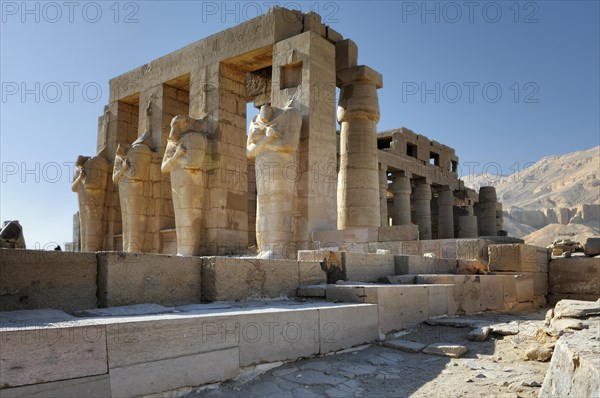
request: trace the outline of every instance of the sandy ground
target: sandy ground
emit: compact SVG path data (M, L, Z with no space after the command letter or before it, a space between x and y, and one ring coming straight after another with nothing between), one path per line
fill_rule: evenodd
M261 365L233 380L216 385L209 386L186 396L189 398L206 397L419 397L536 397L549 364L525 360L525 353L535 342L533 337L537 328L542 326L546 309L535 313L523 315L482 314L465 318L501 324L518 334L511 335L491 334L487 341L477 342L467 340L466 335L472 328L423 325L412 331L395 337L404 340L425 343L451 343L468 346L469 351L460 358L451 358L421 353L410 353L386 347L376 343L328 355L289 362L265 371L272 365Z

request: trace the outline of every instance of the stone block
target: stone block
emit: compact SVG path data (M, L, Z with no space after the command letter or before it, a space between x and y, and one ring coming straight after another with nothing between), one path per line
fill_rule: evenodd
M311 233L311 238L313 243L313 247L316 245L323 248L332 247L338 247L344 245L344 235L343 231L337 230L330 231L315 231Z
M395 273L400 275L405 274L435 274L456 273L457 265L457 260L453 259L430 257L407 255L398 255L394 257L395 261Z
M237 347L222 350L182 356L151 362L147 362L111 369L110 375L111 393L113 397L134 397L159 393L183 387L194 386L227 380L237 376L239 369L239 353Z
M391 286L366 287L365 290L371 290L376 289L377 302L379 313L379 324L381 332L385 334L395 331L412 327L424 321L429 318L429 295L428 286L420 285L396 285Z
M503 277L498 275L479 275L481 295L481 311L495 311L503 309L504 301Z
M384 279L387 283L394 284L415 284L416 282L416 275L414 274L408 274L404 275L397 275L385 277Z
M577 294L600 295L600 258L573 257L569 258L558 258L550 260L549 271L549 284L548 289L550 294Z
M352 228L348 228L342 231L343 235L343 239L344 243L358 243L377 242L379 235L379 227L356 227Z
M539 397L595 397L600 396L600 342L597 338L598 328L572 333L567 333L557 341L548 370L539 393Z
M422 256L427 253L433 254L436 258L455 259L457 258L457 242L460 240L454 239L438 239L436 240L421 240L401 242L401 245L399 249L399 254Z
M399 225L380 227L378 230L378 242L399 241L410 241L418 239L418 226L410 224L412 225Z
M449 284L444 285L440 284L433 285L427 286L428 295L429 303L429 317L439 316L444 315L448 315L448 291L449 287L453 287L453 285Z
M365 303L377 303L377 298L373 291L366 291L364 285L336 285L328 284L326 288L326 295L327 301L336 302ZM370 295L370 297L366 296Z
M378 310L377 306L372 304L358 304L354 305L349 305L330 307L319 307L319 353L324 354L331 352L374 341L379 337Z
M92 398L103 398L111 396L109 374L93 376L50 382L10 388L5 388L0 390L0 397L5 398L21 398L30 397L35 398L50 397L73 398L87 397Z
M108 363L109 369L147 362L159 361L165 359L211 351L216 351L238 346L240 333L238 317L230 314L222 315L206 313L202 314L185 313L185 315L177 314L143 316L140 321L135 318L128 322L123 322L123 318L117 318L118 322L106 324L107 335Z
M76 327L69 323L48 324L44 322L23 327L3 327L0 333L1 348L0 353L0 387L12 387L99 375L107 373L107 357L105 327L101 324L75 322Z
M503 299L504 303L513 303L517 302L517 298L516 281L517 275L498 275L502 278L503 286Z
M395 274L395 267L394 256L390 254L364 253L342 252L342 259L344 274L344 280L367 282L378 282L380 278Z
M0 310L5 311L27 309L54 308L69 311L97 307L97 299L96 295L97 263L95 253L1 249L0 254Z
M205 257L202 262L202 298L206 301L226 301L245 300L251 298L274 298L282 296L294 297L299 284L299 270L298 261L292 260L276 260L249 258L221 257Z
M239 344L239 360L242 367L261 363L290 360L302 357L309 357L319 353L319 315L316 309L273 309L245 312L239 316L240 339Z
M327 274L319 262L313 261L298 261L299 282L298 280L299 285L314 284L323 283L327 282Z
M174 305L200 302L201 292L201 262L200 258L141 253L105 252L98 252L98 290L99 306L104 307L120 306L143 303L154 303L164 305Z
M339 41L335 43L336 63L336 71L345 69L356 66L358 62L358 47L353 41L349 39Z
M534 295L537 296L544 296L548 294L548 273L534 273L532 274L534 286Z
M324 285L309 285L305 286L301 286L298 288L297 295L299 297L321 297L325 298L326 296L326 286Z
M588 237L584 246L584 251L587 256L595 256L600 255L600 237Z
M600 295L596 294L547 294L547 304L550 306L554 306L560 301L566 299L585 301L595 301L600 299Z
M526 272L548 272L549 250L545 248L523 244L503 244L499 245L489 245L488 248L489 263L488 267L490 272L499 271Z
M534 287L533 276L530 274L522 274L516 276L515 281L516 294L518 302L525 302L532 301L534 296Z

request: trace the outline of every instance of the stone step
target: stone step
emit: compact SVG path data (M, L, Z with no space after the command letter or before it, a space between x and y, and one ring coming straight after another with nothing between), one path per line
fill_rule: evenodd
M379 337L377 305L372 304L304 303L289 301L254 301L256 302L187 305L178 307L165 307L161 314L158 307L112 308L79 313L77 318L55 309L46 314L44 310L0 312L0 337L2 344L0 355L0 396L88 396L92 390L98 396L124 397L156 394L175 389L231 379L239 374L240 368L262 363L297 359L344 349L375 340ZM140 315L133 315L137 309Z

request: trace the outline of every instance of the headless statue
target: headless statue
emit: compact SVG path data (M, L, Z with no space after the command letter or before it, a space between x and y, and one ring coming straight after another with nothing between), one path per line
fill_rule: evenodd
M263 104L258 115L254 117L251 124L247 142L247 155L249 159L255 159L257 197L256 222L256 237L259 249L259 258L284 258L293 241L294 229L294 199L296 195L296 183L298 166L296 153L299 143L302 120L301 112L292 107L291 100L283 109Z

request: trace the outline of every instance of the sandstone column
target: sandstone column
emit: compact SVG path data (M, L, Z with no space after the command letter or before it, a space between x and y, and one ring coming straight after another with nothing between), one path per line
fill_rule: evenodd
M474 214L472 205L467 205L466 209L468 213L468 215L458 217L458 238L475 238L478 236L477 231L477 218Z
M163 173L170 172L177 241L177 254L183 256L199 255L201 251L201 244L204 189L203 170L208 143L206 123L205 119L194 119L188 116L178 115L171 120L171 129L161 167Z
M122 250L126 252L141 252L146 251L146 236L148 227L149 205L151 193L149 178L152 155L152 151L148 145L152 138L148 130L131 145L121 144L117 147L113 171L113 182L118 185L121 211L123 244Z
M387 173L387 166L383 164L379 164L379 183L380 209L380 218L381 216L380 227L385 227L389 225L388 220L387 197L388 180Z
M454 219L453 210L454 198L453 193L448 186L444 186L439 192L437 203L438 203L438 239L450 239L454 238Z
M337 76L341 86L337 115L338 121L341 125L340 142L340 167L338 175L337 201L338 205L338 229L342 230L351 227L357 227L380 226L381 222L380 208L376 127L379 117L379 109L377 89L382 87L382 78L380 74L366 66L358 66L338 71Z
M393 207L393 225L411 225L411 201L410 197L411 193L411 184L410 177L403 173L398 172L393 174L392 179Z
M485 186L480 188L479 193L479 202L476 206L476 213L478 221L478 232L479 236L497 236L496 217L496 205L497 199L495 187L491 186Z
M415 217L419 230L419 239L423 240L432 239L431 216L431 200L432 196L430 183L424 179L416 180L415 188L413 194L413 199L415 206Z
M294 208L296 192L296 181L297 153L302 123L302 116L300 112L291 106L291 102L282 109L265 105L261 107L260 114L254 118L251 124L247 142L247 157L255 160L257 198L256 221L256 238L260 253L258 257L267 259L280 258L285 258L294 237Z
M72 191L78 194L81 239L80 242L80 251L85 252L93 252L102 250L106 227L106 213L105 200L107 185L108 170L109 166L105 158L99 156L91 157L79 156L76 162L76 169L72 186Z

